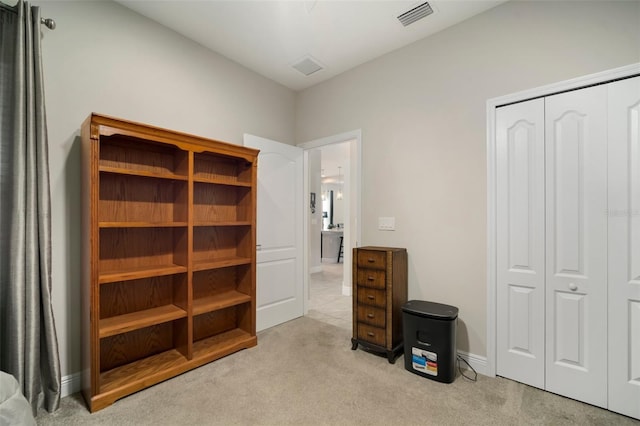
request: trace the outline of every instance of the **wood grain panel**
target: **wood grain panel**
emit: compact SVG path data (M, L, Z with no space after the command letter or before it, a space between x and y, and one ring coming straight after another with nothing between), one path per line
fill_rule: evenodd
M215 259L206 259L198 260L193 262L193 271L195 272L228 267L238 265L246 265L251 263L251 258L239 257L231 257L233 258Z
M109 370L129 363L173 348L173 327L171 323L165 323L138 330L105 338L100 340L100 371L104 372Z
M163 323L187 317L186 311L172 304L162 306L111 317L100 320L100 338L103 338Z
M113 270L102 271L99 277L99 283L102 284L121 281L131 280L182 273L187 272L187 267L179 265L169 264L170 265L147 266L135 266Z
M362 268L357 269L357 283L362 286L373 288L384 289L386 285L386 275L384 270L378 270Z
M194 262L209 260L212 261L220 259L239 257L250 257L250 253L245 249L245 253L241 253L242 241L250 239L250 227L240 226L242 227L198 227L194 232L193 257Z
M362 323L358 323L357 330L358 328L358 338L365 341L384 347L386 346L386 330L383 328L375 327Z
M359 287L357 293L357 297L358 303L383 308L386 306L386 292L383 290L372 289L370 288Z
M193 298L195 299L218 293L223 291L234 289L249 295L250 289L250 265L242 265L240 266L230 267L213 270L209 270L193 273Z
M250 195L251 191L249 188L196 182L194 185L194 222L216 222L239 221L247 221L251 219L249 214L250 210L246 208L247 200L251 201Z
M387 338L391 345L396 346L401 344L403 340L403 329L402 306L408 301L408 255L405 249L392 252L388 251L387 275L391 274L392 278L390 282L391 296L387 295L387 299L391 306L391 310L387 312L387 321L390 317L393 325L390 329L387 325Z
M170 304L174 304L174 282L178 285L180 281L186 280L186 274L164 276L121 282L110 283L100 286L100 317L101 319ZM182 299L186 298L186 293Z
M116 392L134 384L133 391L141 389L149 385L140 384L140 381L146 381L151 375L167 375L163 379L154 381L158 382L176 374L173 369L183 367L179 372L187 370L187 360L181 353L176 350L168 350L103 372L100 376L100 393L107 394L110 392ZM110 405L117 398L132 392L124 390L117 397L107 398ZM92 405L94 411L104 407Z
M386 269L386 252L382 251L366 250L359 250L357 253L357 265L360 267L380 269Z
M183 194L187 192L187 182L140 177L109 173L101 173L100 180L99 222L187 222L187 205Z
M99 267L101 271L125 270L131 268L177 264L185 266L184 262L186 243L181 250L176 250L176 242L186 240L186 229L148 228L105 228L100 230L100 258ZM182 259L181 263L175 262Z
M378 327L384 328L386 324L386 314L384 309L374 307L366 305L359 305L357 311L357 317L359 322L363 322L370 325Z
M242 183L251 184L251 176L247 171L251 169L251 164L241 159L228 157L212 153L196 153L194 160L194 179L208 179L221 182L236 183Z
M239 329L252 335L255 335L255 316L256 304L255 299L252 298L248 303L241 304L236 306L236 322Z
M257 341L255 336L243 330L236 328L198 341L194 343L194 356L193 361L198 363L205 362L216 359L241 349L251 347L256 345Z
M250 302L251 298L247 295L234 290L227 290L199 298L193 300L193 315L200 315L205 313L223 309L241 304Z
M188 153L170 145L150 142L137 138L118 135L101 137L100 152L100 166L152 172L161 174L165 173L187 175L183 164Z
M237 323L236 306L200 315L194 316L193 321L193 338L194 342L221 333L231 330L237 327L236 324Z

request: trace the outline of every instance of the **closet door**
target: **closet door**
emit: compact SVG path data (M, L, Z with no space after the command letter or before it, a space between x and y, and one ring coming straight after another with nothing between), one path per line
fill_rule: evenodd
M547 97L545 102L546 118L546 297L546 390L602 407L607 407L607 214L607 134L606 130L607 106L606 86L602 85Z
M544 99L538 99L499 108L496 112L497 196L497 374L535 387L544 388L544 291L545 287L544 228Z
M608 211L609 229L609 409L636 418L640 418L640 77L609 83L609 206Z

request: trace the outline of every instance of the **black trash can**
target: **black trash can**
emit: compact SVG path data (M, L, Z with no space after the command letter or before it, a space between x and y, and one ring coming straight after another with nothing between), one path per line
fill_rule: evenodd
M403 316L403 329L405 369L411 372L439 382L450 383L454 381L456 375L455 364L457 354L456 347L456 336L458 308L453 306L432 302L417 300L410 300L402 306Z

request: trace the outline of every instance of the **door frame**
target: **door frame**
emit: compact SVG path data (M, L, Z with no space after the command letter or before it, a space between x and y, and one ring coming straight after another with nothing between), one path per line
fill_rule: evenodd
M344 246L344 267L342 294L350 297L352 293L352 281L350 272L352 250L361 241L362 169L362 133L361 128L346 132L298 144L297 146L303 149L304 178L303 183L304 193L308 194L310 190L310 184L308 164L309 150L325 146L347 142L351 142L349 171L350 187L348 194L349 203L345 207L345 217L355 217L355 229L345 229L345 233ZM304 315L308 314L309 296L309 229L308 225L310 218L309 208L305 208L303 219L304 226L303 237L303 245L304 249L303 258Z
M563 81L511 94L490 99L486 101L487 154L487 347L487 362L485 375L496 377L497 337L496 321L497 311L497 250L496 234L497 230L496 216L497 210L496 152L495 113L497 107L582 88L640 75L640 62L625 66Z

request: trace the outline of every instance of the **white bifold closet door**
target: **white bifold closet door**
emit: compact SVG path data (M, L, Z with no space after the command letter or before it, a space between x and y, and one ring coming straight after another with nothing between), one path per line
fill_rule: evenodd
M537 99L499 108L496 113L496 125L497 239L497 374L543 389L545 385L544 369L545 353L545 245L544 130L544 99Z
M545 389L602 407L607 407L607 211L607 87L602 85L551 96L545 98L546 253L546 334Z
M640 419L640 77L609 83L608 103L609 121L608 125L609 143L609 203L608 207L609 233L609 272L608 276L609 294L609 409Z
M640 419L640 76L501 107L496 111L497 321L497 373L502 376Z
M496 111L497 251L497 371L499 375L602 407L607 407L607 93L606 86L596 86L501 107Z

